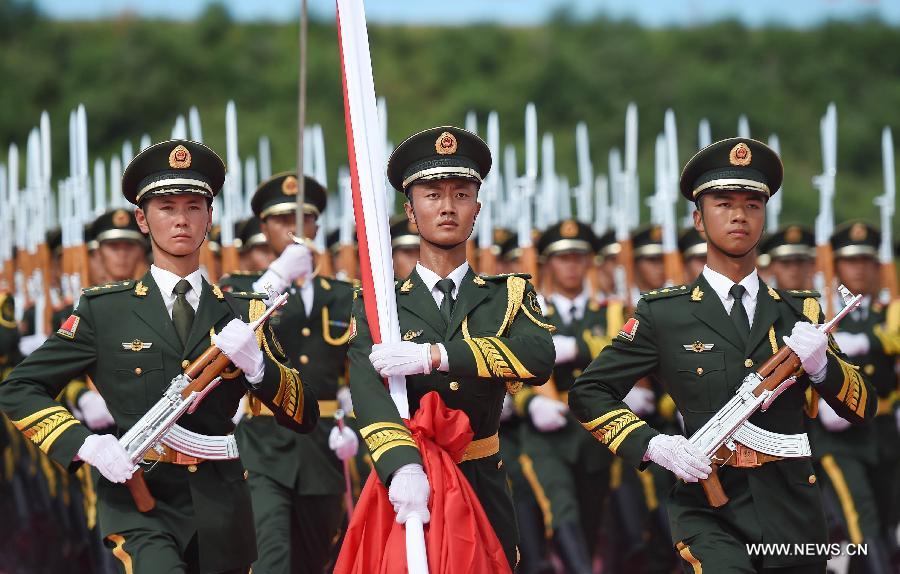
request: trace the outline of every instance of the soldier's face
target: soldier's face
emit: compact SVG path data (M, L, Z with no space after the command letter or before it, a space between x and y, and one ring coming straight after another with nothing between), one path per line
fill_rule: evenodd
M702 214L698 211L694 211L694 222L696 230L706 234L709 245L729 257L742 258L752 253L760 238L765 221L765 202L758 193L741 191L713 191L702 196Z
M423 241L445 249L454 247L466 241L471 235L475 221L481 206L477 199L478 187L474 182L459 178L436 180L414 184L409 191L411 201L404 205L410 222L416 224Z
M663 256L651 256L649 257L641 257L635 260L635 269L636 281L640 290L644 291L652 289L659 289L665 285L665 268Z
M813 276L815 268L815 262L812 258L804 257L791 257L787 258L774 259L768 268L774 277L778 287L784 289L797 290L810 289L813 285Z
M111 282L135 278L139 267L144 259L145 249L143 244L130 240L110 240L101 242L98 250L104 267Z
M149 235L153 244L167 253L178 257L190 255L200 248L211 226L212 208L204 197L194 194L152 197L135 211L136 220L142 232Z
M877 260L873 257L867 256L839 257L835 263L835 270L838 278L852 293L875 294L879 288L879 268Z
M288 245L292 244L291 234L296 234L296 217L294 213L285 213L267 216L261 223L261 230L272 248L276 256L280 255ZM303 236L312 239L316 236L318 229L318 221L316 216L312 214L304 214Z
M276 258L273 250L267 245L256 245L243 254L241 256L242 269L249 271L265 271Z
M548 257L546 265L551 274L555 287L565 294L579 294L583 288L590 262L590 254L574 252L552 255Z

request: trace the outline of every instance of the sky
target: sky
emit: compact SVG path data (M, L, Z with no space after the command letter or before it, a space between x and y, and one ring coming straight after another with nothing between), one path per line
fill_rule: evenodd
M490 22L514 26L538 25L557 10L565 8L577 17L589 17L601 14L617 19L629 18L649 27L698 25L725 18L736 18L753 27L774 23L792 27L808 27L830 19L849 20L874 16L893 25L900 25L900 0L752 0L741 2L730 0L452 0L446 1L424 0L367 0L365 4L368 21L389 24L427 24L460 25L476 22ZM124 13L132 13L141 16L192 20L211 0L34 0L47 15L61 19L92 19L116 17ZM294 20L299 13L300 0L222 0L233 16L241 20ZM335 0L308 0L310 12L329 19L334 15Z

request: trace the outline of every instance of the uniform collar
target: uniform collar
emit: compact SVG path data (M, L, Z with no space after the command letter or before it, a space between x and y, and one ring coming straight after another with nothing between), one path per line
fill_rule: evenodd
M580 318L584 316L584 311L589 299L589 292L585 290L572 299L558 293L554 293L550 295L550 300L560 314L570 322L577 318L571 316L571 310L573 306L577 309L576 315Z
M718 272L713 270L709 266L704 266L702 273L707 282L723 302L731 299L730 290L734 283L731 279ZM754 267L752 272L741 280L739 284L745 287L747 295L755 302L758 295L760 283L757 271Z
M442 279L438 274L420 264L418 261L415 269L421 279L429 291L433 291L437 282ZM454 284L452 295L455 300L458 296L460 287L465 276L469 269L469 262L464 262L459 266L448 274L447 278L453 280Z
M202 284L203 280L201 272L199 268L183 278L172 272L161 268L155 265L151 265L150 270L154 280L162 293L168 296L173 296L175 286L181 279L185 279L189 282L194 293L199 297L202 292Z

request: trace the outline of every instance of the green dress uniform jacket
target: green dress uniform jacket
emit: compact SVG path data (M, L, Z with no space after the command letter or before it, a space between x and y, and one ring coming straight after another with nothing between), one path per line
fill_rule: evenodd
M550 333L552 327L545 323L533 288L523 276L477 276L470 269L462 279L449 323L445 323L429 290L415 271L405 280L397 282L396 295L402 340L418 343L444 343L448 358L449 372L434 370L430 373L406 377L410 413L415 413L422 396L436 390L449 408L462 410L468 415L475 440L488 439L497 434L504 396L508 386L516 390L521 384L541 385L550 377L555 354ZM393 472L403 465L422 462L419 452L378 374L369 361L372 339L360 296L354 306L355 335L351 337L350 357L350 381L356 417L379 479L387 485ZM499 454L459 463L460 468L474 489L512 564L516 562L516 524L506 476Z
M263 312L262 294L226 294L204 281L199 303L186 346L181 344L150 272L139 281L122 281L85 290L76 311L47 342L16 368L0 389L0 408L28 438L59 464L73 472L82 464L74 459L84 440L92 433L54 399L69 381L83 374L89 375L106 401L121 436L161 397L170 380L211 345L210 336L236 317L248 322ZM184 549L196 534L199 564L204 573L249 566L256 554L251 503L240 460L205 461L191 466L157 463L145 472L146 482L158 505L150 513L138 513L127 487L100 478L97 486L98 514L102 535L116 542L118 551L128 548L128 532L166 532ZM319 419L315 394L287 364L268 326L259 341L264 350L265 371L262 382L252 387L238 369L225 372L222 383L205 398L198 410L179 419L180 426L207 435L228 435L234 429L231 419L243 394L249 389L275 413L280 423L299 432L309 432Z
M573 413L596 438L632 465L643 469L648 443L658 433L628 409L622 400L637 380L648 375L660 381L684 417L687 437L693 434L733 396L742 379L769 358L781 346L797 320L823 319L814 292L790 292L771 289L761 281L749 339L745 345L715 292L702 275L692 284L650 291L640 300L634 317L575 383L569 399ZM693 565L701 563L715 550L694 551L689 547L695 537L708 534L707 541L720 535L731 540L731 547L743 556L729 556L725 549L709 564L726 570L733 559L739 564L748 561L744 543L761 542L792 543L827 542L821 498L810 459L794 458L770 462L754 468L721 467L720 478L731 503L717 509L710 507L699 483L678 483L670 495L668 508L673 540L685 561ZM876 409L875 389L834 345L829 345L826 378L814 387L840 415L857 424L873 417ZM808 377L804 375L765 412L756 412L749 421L765 430L786 434L803 433ZM760 560L765 568L825 561L822 556L767 556Z

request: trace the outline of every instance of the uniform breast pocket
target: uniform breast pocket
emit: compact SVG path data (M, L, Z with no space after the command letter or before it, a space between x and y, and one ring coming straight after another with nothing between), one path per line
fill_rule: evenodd
M719 405L719 397L726 388L725 353L720 351L698 353L688 352L676 356L677 379L672 387L672 395L676 397L679 408L687 411L702 412L708 412L716 409Z
M115 381L105 381L104 387L108 389L105 397L112 410L118 410L127 414L143 414L160 398L165 385L162 356L161 352L144 350L139 352L123 352L117 353L114 359L113 376Z

